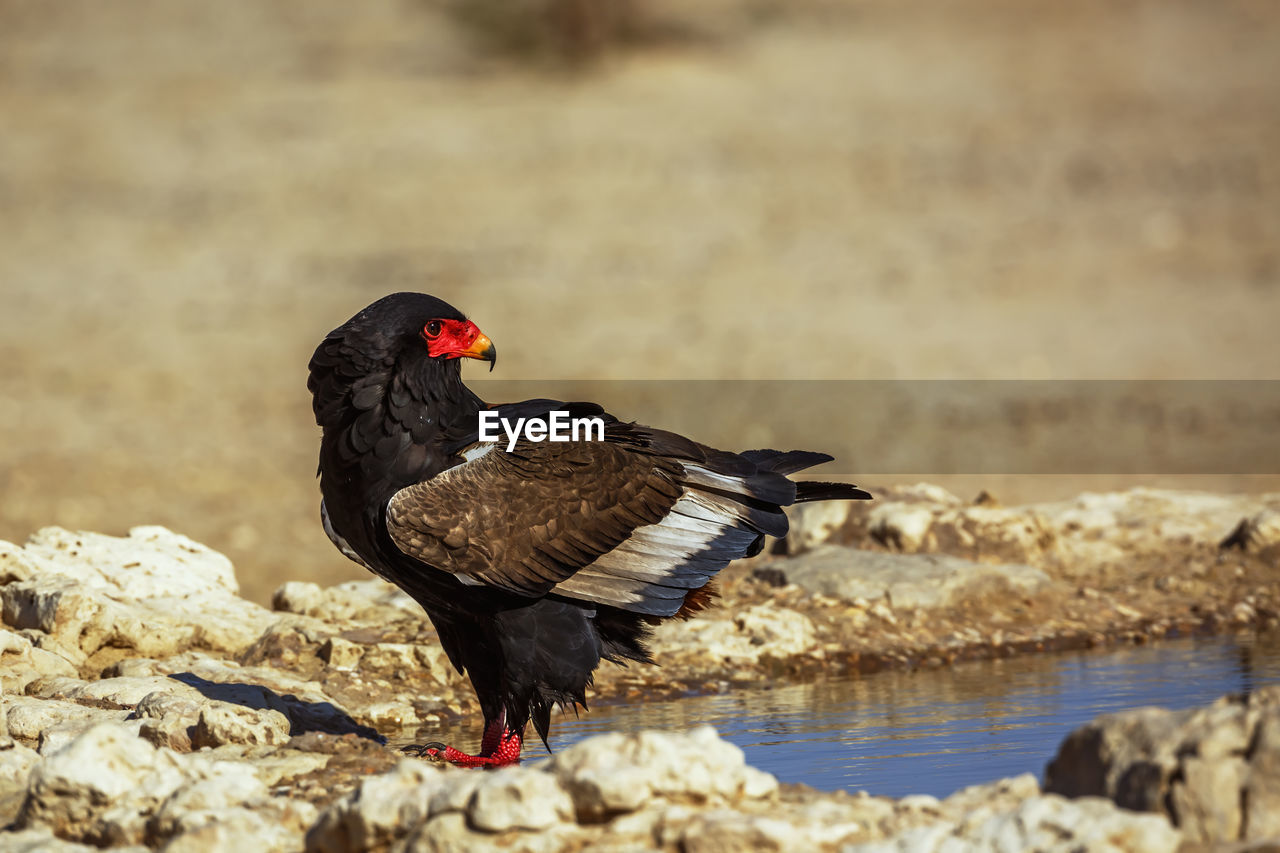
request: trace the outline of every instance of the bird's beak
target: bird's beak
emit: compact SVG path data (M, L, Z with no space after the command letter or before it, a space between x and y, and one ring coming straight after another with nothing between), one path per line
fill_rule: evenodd
M477 335L467 348L458 352L459 356L489 361L491 373L496 362L496 348L488 337L476 329Z

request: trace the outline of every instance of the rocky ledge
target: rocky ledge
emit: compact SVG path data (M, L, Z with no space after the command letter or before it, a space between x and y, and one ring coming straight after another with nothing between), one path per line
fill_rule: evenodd
M322 809L298 793L297 780L313 775L338 753L318 743L298 742L276 750L215 749L187 754L148 743L125 724L97 722L57 749L30 758L13 823L0 837L5 850L163 849L168 851L242 849L273 851L546 851L611 850L936 851L997 850L1089 851L1270 850L1280 841L1280 740L1280 688L1246 698L1228 697L1207 708L1177 714L1150 708L1103 718L1071 735L1051 767L1046 791L1028 774L966 789L942 800L920 794L896 800L780 785L772 776L745 764L741 751L705 727L686 734L610 734L587 739L536 765L473 772L404 758L381 772L358 776L354 788ZM5 771L22 767L25 747L8 742Z
M1031 776L1005 780L948 797L889 800L780 786L712 732L590 738L543 763L485 774L401 759L379 735L429 739L434 724L476 711L469 687L449 666L419 608L394 588L372 579L326 589L298 581L280 587L269 610L241 598L230 562L216 552L162 528L138 528L121 538L49 528L22 546L0 543L0 819L3 849L77 849L76 845L176 849L484 849L668 848L673 849L926 849L973 845L1078 849L1172 849L1185 842L1256 838L1273 833L1271 796L1280 786L1271 742L1280 727L1271 693L1223 702L1200 714L1105 721L1068 739L1042 793ZM596 700L897 666L940 665L950 660L1277 622L1280 500L1146 491L1084 496L1069 503L1005 509L987 497L970 505L930 486L884 492L871 507L829 507L795 516L794 553L766 555L724 573L721 607L693 621L663 626L652 641L664 667L601 668Z

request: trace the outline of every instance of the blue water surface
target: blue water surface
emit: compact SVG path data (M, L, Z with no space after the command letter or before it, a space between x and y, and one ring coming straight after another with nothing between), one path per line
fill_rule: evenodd
M786 782L804 783L821 790L862 790L891 797L921 792L943 797L963 787L1025 772L1041 777L1063 738L1073 729L1103 713L1151 705L1177 709L1206 704L1219 696L1280 682L1280 638L1249 635L1177 640L1110 650L1025 656L910 672L886 672L809 684L753 688L668 701L642 701L594 709L577 717L553 716L551 748L559 750L587 736L604 732L655 729L682 731L707 723L745 751L748 762ZM447 733L468 744L479 737L478 725ZM540 744L531 744L526 756L533 761L547 754Z

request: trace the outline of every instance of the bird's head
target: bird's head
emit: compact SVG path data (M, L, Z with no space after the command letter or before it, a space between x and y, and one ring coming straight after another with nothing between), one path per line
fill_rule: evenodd
M429 357L446 361L465 357L489 361L491 371L496 363L496 349L488 337L459 311L444 301L425 294L413 293L397 293L384 298L365 309L360 315L373 314L372 321L385 331L403 338L405 346L425 346Z
M399 382L416 383L440 383L464 393L458 378L457 359L474 358L496 363L496 350L492 342L464 315L443 300L421 293L395 293L374 302L328 334L311 359L309 383L318 424L342 423L355 414L380 405L384 394Z
M491 372L496 362L496 349L488 337L482 333L474 323L464 318L438 316L427 319L422 325L418 333L425 343L429 356L446 360L464 357L489 361Z
M332 333L329 338L340 337L348 347L372 356L379 351L408 353L424 349L429 357L443 361L466 358L489 361L491 370L496 361L496 349L490 339L459 311L448 303L427 294L405 292L391 294L369 305Z

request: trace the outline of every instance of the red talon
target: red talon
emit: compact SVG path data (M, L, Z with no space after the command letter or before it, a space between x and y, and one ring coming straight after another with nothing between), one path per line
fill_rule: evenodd
M404 751L445 761L461 767L497 767L519 763L522 749L522 734L506 729L503 721L504 716L487 724L483 738L480 753L476 755L465 753L451 746L435 743L414 747L407 747Z

